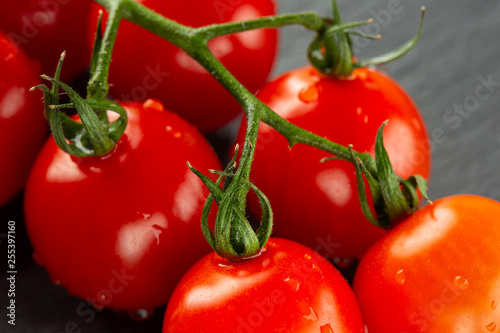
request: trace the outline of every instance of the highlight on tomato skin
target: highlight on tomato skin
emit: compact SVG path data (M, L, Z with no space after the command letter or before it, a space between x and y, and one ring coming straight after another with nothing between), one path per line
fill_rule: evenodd
M370 249L361 261L355 276L354 289L367 326L370 333L394 333L407 332L411 333L470 332L479 332L490 333L495 332L500 322L500 316L497 305L500 301L500 203L484 197L469 195L456 195L436 200L433 205L425 206L404 221Z
M325 76L308 65L286 73L264 86L256 96L278 114L298 126L345 146L353 144L355 151L374 153L374 144L377 131L385 120L390 120L384 131L384 142L396 174L403 178L418 174L428 179L430 171L430 155L429 140L421 114L407 93L389 77L371 68L357 68L349 78L337 78ZM320 240L331 245L322 254L331 258L360 258L372 244L385 235L388 231L373 226L368 222L360 209L354 167L350 162L335 160L319 163L328 153L305 145L296 145L289 149L287 140L268 125L261 123L250 179L264 192L271 202L275 217L274 236L291 239L315 249ZM252 197L249 201L249 209L259 216L259 205ZM245 125L243 121L236 141L242 143L244 139Z
M115 98L122 100L143 100L147 98L154 98L159 100L168 108L199 128L203 132L211 132L220 128L242 113L242 108L230 94L200 65L183 51L155 35L129 22L122 22L114 48L113 64L110 68L110 94ZM233 75L249 90L254 93L263 85L270 74L276 58L278 39L277 29L261 29L218 37L211 40L208 45L212 52ZM141 0L141 4L179 23L193 27L198 27L210 24L252 19L277 14L277 3L271 0L209 1L201 0L183 1ZM101 7L94 3L89 26L91 33L88 37L90 46L93 42L98 12ZM104 14L103 24L108 15Z
M201 210L208 194L202 183L185 165L188 160L202 170L220 168L220 163L212 149L198 130L175 114L165 110L159 101L148 100L143 103L133 102L121 103L128 113L128 126L114 151L105 156L80 158L68 155L59 148L52 137L46 142L31 172L25 194L25 213L27 230L38 260L48 271L53 281L61 285L71 294L93 303L96 308L105 307L139 313L152 313L151 309L166 303L176 284L188 268L210 250L200 231ZM116 115L109 112L110 118Z
M277 332L343 332L360 333L364 332L364 326L356 300L347 282L333 266L319 254L304 246L285 239L271 238L260 255L238 262L230 262L212 252L196 263L185 275L174 292L167 308L163 326L163 332L236 332L240 333Z
M40 83L38 76L37 67L27 56L24 51L15 46L9 39L6 33L0 30L0 155L2 159L0 166L0 206L4 205L18 193L25 185L30 168L46 137L48 129L43 113L43 105L40 100L40 96L29 92L31 87Z

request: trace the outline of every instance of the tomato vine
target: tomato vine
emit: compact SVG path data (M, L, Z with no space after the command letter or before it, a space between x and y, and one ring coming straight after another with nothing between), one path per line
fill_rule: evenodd
M397 178L390 164L382 140L382 126L377 138L375 160L370 154L357 152L351 147L345 147L292 124L279 116L245 88L224 66L213 54L208 47L208 42L215 37L261 28L275 28L287 25L299 25L318 33L309 50L309 56L313 65L326 74L337 75L349 75L353 68L387 62L399 57L412 48L418 40L422 31L423 13L419 30L415 38L394 51L378 57L353 63L349 35L357 33L351 29L371 22L369 21L342 24L336 1L333 1L333 18L323 18L312 12L271 16L252 20L211 25L198 28L192 28L168 19L133 0L95 0L109 12L104 36L100 35L100 19L91 64L91 77L88 83L86 100L80 97L69 87L58 80L61 64L54 78L42 76L53 84L52 89L42 86L36 86L44 91L46 105L45 109L55 137L61 148L70 154L78 156L103 156L111 151L123 132L127 122L125 112L119 104L105 99L109 89L108 76L113 46L122 20L130 21L154 33L183 50L209 72L242 106L246 115L247 129L238 168L233 160L224 172L218 172L221 178L216 183L191 167L210 189L212 194L205 207L203 216L207 217L213 200L220 206L213 234L204 223L204 232L210 244L221 256L233 260L254 256L266 242L270 235L272 227L272 213L270 203L262 192L250 183L249 176L256 145L260 121L266 123L275 129L287 139L290 147L300 143L317 148L355 165L363 211L370 222L385 229L391 227L391 222L410 213L418 207L417 188L425 197L426 187L425 180L417 175L407 180ZM244 215L247 192L255 190L263 208L262 226L255 233ZM83 125L77 124L58 111L62 108L74 107L82 119ZM58 105L57 92L60 87L68 94L72 100L71 104ZM367 203L363 177L367 180L374 202L375 215ZM109 124L105 110L111 110L121 114L119 120ZM225 183L223 189L218 188L224 177ZM368 38L378 37L363 35Z

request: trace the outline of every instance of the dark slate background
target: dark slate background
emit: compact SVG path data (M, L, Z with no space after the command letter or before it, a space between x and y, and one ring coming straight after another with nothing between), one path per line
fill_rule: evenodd
M422 5L427 7L426 21L421 41L409 55L381 68L402 85L413 98L423 114L434 147L430 195L434 199L453 194L462 193L477 194L500 200L500 178L498 174L500 158L500 68L498 64L500 56L500 2L491 0L443 0L439 1L393 0L348 1L344 0L339 4L345 21L361 20L373 17L376 21L361 31L383 34L383 39L366 44L356 44L357 56L363 58L386 52L412 38L417 29ZM18 267L16 295L17 314L15 327L9 326L5 315L6 285L5 273L1 274L0 295L1 303L0 332L41 333L82 332L160 332L163 309L159 309L150 321L138 323L104 310L88 323L75 312L81 301L67 295L63 288L51 284L46 271L33 263L28 239L23 233L20 195L8 206L0 211L0 218L3 225L1 232L5 232L5 223L9 220L17 220L17 261ZM297 27L282 28L281 56L274 71L275 76L285 71L307 64L305 49L314 34ZM282 13L313 10L324 16L330 15L331 5L329 0L280 0L280 9ZM493 91L489 97L474 104L476 92L483 79L499 83L490 87ZM461 122L447 122L445 114L451 115L453 109L460 106L469 107L468 117L461 116ZM214 137L220 139L232 134L235 126L231 126ZM397 12L389 13L390 4L399 4ZM2 238L1 251L6 254L5 242Z

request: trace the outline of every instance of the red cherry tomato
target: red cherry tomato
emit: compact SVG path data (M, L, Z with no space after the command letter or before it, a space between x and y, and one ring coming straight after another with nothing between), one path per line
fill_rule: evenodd
M355 276L354 287L370 333L396 333L481 332L488 333L497 332L500 324L500 260L500 203L483 197L468 195L457 195L439 200L421 209L408 218L368 251L359 266Z
M356 151L373 153L376 134L383 121L390 119L384 133L384 142L396 173L405 178L413 174L419 174L427 178L429 174L430 156L427 133L420 114L407 94L390 78L372 69L358 69L348 78L341 79L325 77L310 66L292 71L263 86L257 97L284 118L305 129L343 145L353 144ZM295 240L314 249L323 246L322 254L331 258L350 258L359 257L377 240L387 233L371 225L361 212L357 191L354 167L346 161L330 161L320 164L320 159L327 156L325 152L303 145L298 145L289 150L287 140L268 125L261 124L251 176L251 180L270 198L275 216L274 236ZM258 214L259 206L256 201L250 200L250 209ZM237 141L243 142L244 129L243 125Z
M31 57L41 60L44 74L53 76L61 53L66 49L67 55L61 74L62 81L73 79L84 71L88 64L90 49L84 42L88 33L86 25L80 24L87 21L90 13L90 0L77 1L63 0L17 0L15 1L3 1L1 6L3 17L0 21L0 28L5 31L12 42L24 48Z
M26 190L25 209L27 228L37 258L46 268L54 280L62 284L70 294L89 300L97 306L129 310L149 309L167 303L169 296L182 276L193 264L210 250L203 238L200 225L202 207L208 193L199 179L186 166L188 160L199 169L220 168L216 155L198 131L175 114L164 110L159 101L147 100L143 105L136 102L122 103L130 118L124 135L113 152L103 157L79 158L72 157L59 149L51 137L44 146L31 173Z
M316 332L320 333L343 332L364 332L364 326L357 303L348 284L337 270L317 253L306 247L294 242L282 239L270 239L260 256L239 262L229 262L214 253L209 254L193 266L183 278L176 289L169 303L164 320L163 333L184 332L233 332L237 333L280 332Z
M39 94L29 92L30 88L41 83L38 77L34 66L22 51L12 44L4 33L0 31L0 155L2 159L0 166L0 206L6 203L24 186L31 166L46 137L47 126L43 113L43 105L40 100Z
M116 41L113 60L110 71L111 94L120 100L155 98L163 102L167 108L177 113L204 132L216 130L241 113L241 108L228 92L199 65L184 52L162 39L128 22L122 22ZM245 32L216 38L209 43L210 48L218 59L252 92L257 91L267 78L274 62L277 45L277 33L275 29L269 29ZM275 14L275 3L271 0L205 1L206 0L184 1L142 0L142 4L165 16L183 24L194 27L217 23L250 19ZM95 5L91 26L94 30L99 6Z

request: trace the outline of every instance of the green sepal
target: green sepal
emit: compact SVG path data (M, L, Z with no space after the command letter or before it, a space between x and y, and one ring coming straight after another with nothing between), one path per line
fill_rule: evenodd
M235 171L236 169L237 146L235 154L224 171L210 170L209 171L220 176L215 182L188 163L188 167L198 176L207 187L211 193L207 199L203 208L202 215L202 231L209 244L220 256L230 260L237 261L257 254L267 241L272 231L272 212L270 202L260 190L252 184L249 183L249 187L257 194L262 207L262 216L261 223L257 231L254 231L249 221L236 203L240 188L237 184L232 182L237 178ZM219 205L214 232L209 228L208 221L210 210L214 200ZM221 190L220 185L224 178L224 185Z
M408 178L408 180L413 186L417 188L420 192L423 197L429 204L433 204L433 203L429 198L427 193L428 189L428 183L426 179L420 175L413 175Z
M336 33L338 45L338 55L337 60L334 64L334 67L330 71L330 73L340 76L347 76L351 74L353 69L353 57L352 46L350 36L343 31ZM336 24L342 24L339 8L336 0L333 0L333 17Z
M86 132L89 141L92 147L92 151L84 150L77 143L77 147L82 150L75 156L101 156L107 154L114 148L115 144L108 134L100 120L88 102L78 95L72 88L60 81L42 74L42 78L47 80L57 85L66 92L71 100L74 107L79 115Z
M364 164L359 157L356 157L357 163L359 164L361 171L365 177L369 185L373 201L377 209L382 202L383 204L383 197L381 191L380 185L378 181L368 170Z
M416 188L415 187L411 182L401 178L399 178L399 181L402 186L402 190L405 197L410 206L410 207L413 211L417 209L419 205L419 200Z
M407 53L416 45L420 38L423 30L423 26L425 14L425 7L422 6L420 23L418 31L414 38L395 49L385 54L381 55L371 58L359 61L353 64L355 68L381 65L392 61L397 59L401 57Z
M93 45L92 53L90 67L90 77L93 77L96 69L99 58L99 54L101 50L102 42L102 22L103 12L99 10L99 13L97 25L94 42Z
M372 212L368 202L365 185L361 168L361 162L355 155L353 151L352 145L349 145L349 149L351 154L352 161L354 165L355 169L357 186L359 199L360 204L362 212L369 222L376 226L386 228L384 227L388 227L379 223L379 221Z
M377 40L381 38L381 35L374 35L368 34L358 30L346 29L344 32L350 35L356 35L366 39ZM372 21L371 19L370 21Z
M383 130L387 122L386 120L380 127L377 133L375 145L375 159L378 175L378 179L388 216L391 222L396 220L396 219L411 213L411 209L400 187L399 178L394 172L387 153L383 143Z
M255 192L259 200L262 212L260 227L257 229L256 234L261 248L266 244L268 240L271 235L273 226L273 214L271 204L269 200L262 191L252 184L250 184L251 189Z
M128 116L126 111L123 106L118 103L114 101L102 98L104 99L86 99L87 103L94 109L108 110L115 112L119 114L119 118L113 122L106 125L108 129L108 135L111 140L116 143L122 136L126 128L128 120Z

